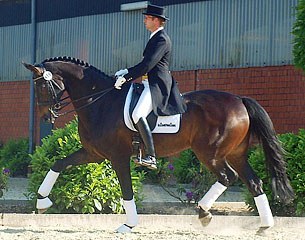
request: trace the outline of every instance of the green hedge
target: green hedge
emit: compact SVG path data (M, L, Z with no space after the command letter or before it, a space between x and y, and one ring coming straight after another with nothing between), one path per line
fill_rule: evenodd
M0 167L0 198L2 198L4 194L4 192L2 191L6 190L7 186L7 181L9 174L9 170L7 169L1 169Z
M270 182L270 178L266 172L264 155L261 147L255 147L249 155L249 159L250 163L255 170L258 175L262 180L264 185L263 186L265 192L269 200L270 204L272 210L275 215L296 216L305 216L305 130L301 129L297 134L288 133L277 136L282 143L283 147L287 153L285 157L286 159L287 174L291 182L291 185L295 192L296 197L292 204L288 205L284 205L274 200L272 194ZM253 198L251 194L247 192L246 195L246 201L249 205L255 209Z
M61 173L51 192L50 197L54 204L48 212L65 213L122 213L121 192L119 183L115 173L112 169L110 161L104 161L102 164L92 163L73 167ZM81 146L77 129L77 121L75 120L60 129L54 130L52 134L42 140L42 145L36 148L35 153L31 156L31 160L32 173L29 180L29 198L36 202L36 197L37 191L45 176L56 160L61 159L69 155L78 150ZM142 199L141 191L144 174L141 172L136 172L132 163L132 179L135 196L136 201L140 202Z
M9 140L0 150L0 168L4 168L9 169L11 178L12 177L23 177L27 176L28 168L28 166L30 162L30 158L28 152L29 140L27 139L19 139L17 140Z

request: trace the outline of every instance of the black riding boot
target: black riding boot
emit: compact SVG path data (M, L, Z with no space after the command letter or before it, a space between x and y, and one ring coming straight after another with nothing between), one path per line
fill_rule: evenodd
M148 167L149 169L153 169L153 170L157 169L157 165L155 156L155 152L152 134L147 121L146 118L140 118L136 126L144 143L147 155L143 158L138 160L136 163L137 164Z

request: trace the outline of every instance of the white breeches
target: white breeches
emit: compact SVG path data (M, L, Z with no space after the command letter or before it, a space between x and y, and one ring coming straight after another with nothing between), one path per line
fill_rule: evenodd
M149 88L149 84L147 80L142 81L142 82L144 86L144 89L134 110L132 114L132 118L135 123L137 124L140 118L144 117L146 118L153 108L152 105L152 100L151 93Z

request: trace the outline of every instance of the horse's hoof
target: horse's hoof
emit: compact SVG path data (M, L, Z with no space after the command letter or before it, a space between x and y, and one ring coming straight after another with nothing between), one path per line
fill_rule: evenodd
M202 225L203 226L205 227L211 222L212 218L212 214L208 211L203 210L200 206L199 209L199 219Z
M38 210L38 214L42 214L46 212L48 208L50 208L53 204L51 200L47 197L46 197L42 199L37 199L37 202L36 207Z
M268 232L268 230L272 227L261 227L257 230L256 235L257 235L266 237Z
M131 227L125 224L122 225L114 231L117 233L131 233L131 231L133 227Z
M46 212L48 210L46 209L38 209L37 213L38 211L38 214L42 214Z

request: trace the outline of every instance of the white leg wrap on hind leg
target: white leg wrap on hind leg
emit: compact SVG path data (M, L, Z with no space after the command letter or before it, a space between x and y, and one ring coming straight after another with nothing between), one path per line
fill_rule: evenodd
M50 169L50 170L47 174L44 180L40 186L38 190L38 192L41 196L46 197L49 195L59 175L59 173L54 171Z
M207 211L211 208L214 203L218 198L227 188L227 187L222 184L218 182L214 183L209 190L204 196L198 203L198 206Z
M255 203L260 217L261 223L261 227L270 227L274 226L274 221L273 217L269 204L267 197L265 194L263 194L256 197L254 197Z

